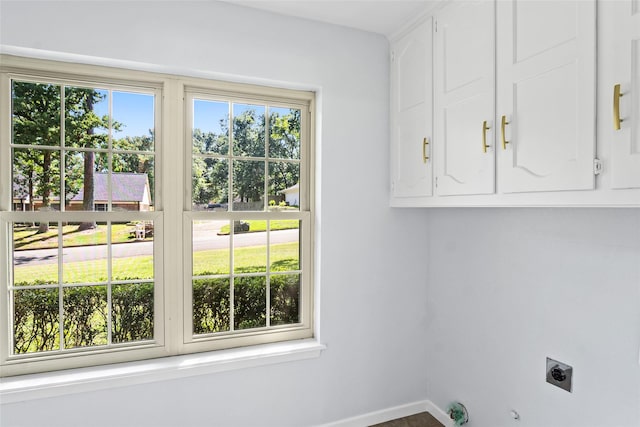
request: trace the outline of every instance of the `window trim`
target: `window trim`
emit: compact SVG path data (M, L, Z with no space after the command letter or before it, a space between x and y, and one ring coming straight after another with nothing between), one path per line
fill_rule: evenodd
M313 340L315 333L314 247L315 213L314 179L315 175L315 93L310 91L215 80L204 77L192 77L188 75L168 74L98 65L90 65L0 54L0 159L11 159L11 112L4 108L11 105L10 82L14 75L22 79L30 76L40 82L73 80L74 84L83 82L87 87L148 88L161 93L161 99L156 102L155 148L157 177L156 190L156 205L159 209L145 215L157 222L162 230L154 244L161 246L161 250L154 253L157 268L154 280L162 295L162 330L154 334L157 342L128 348L80 351L61 356L8 357L9 350L2 350L0 357L0 377L94 366L96 370L108 369L111 363L143 361L147 359L191 353L193 357L204 356L212 357L221 352L199 353L221 348L232 349L221 351L236 354L283 341L282 345L300 342L314 342L316 351L321 346ZM190 139L185 140L186 118L186 105L183 97L187 88L209 91L234 97L245 95L251 100L262 99L269 103L279 99L306 105L308 114L302 122L307 140L306 156L301 151L301 160L306 162L308 210L298 212L307 218L308 227L305 231L305 244L301 243L303 261L307 263L302 270L308 277L305 299L301 294L300 306L305 306L304 322L290 329L289 335L274 340L271 331L247 334L250 338L237 344L251 346L233 350L234 345L221 346L218 339L186 345L183 325L184 295L191 287L184 280L184 264L169 268L164 264L163 259L183 260L189 253L182 250L187 239L186 219L191 213L185 209L185 183L175 177L191 173L184 169L186 153L185 144L191 145ZM25 212L12 211L12 178L6 172L0 179L0 223L0 260L9 262L11 258L10 232L6 226L17 214L24 218ZM10 312L0 316L0 342L8 344L11 333ZM3 307L8 307L8 288L10 275L5 267L0 272L0 291L3 297L0 301ZM111 220L114 213L91 212L90 216L99 221ZM50 212L32 212L34 219L56 217L60 213ZM62 216L67 220L78 215L88 218L87 212L67 212ZM238 213L246 218L250 213ZM171 168L166 162L172 158Z
M48 372L0 379L0 400L4 403L12 403L113 388L216 373L310 359L319 357L327 347L313 339L273 343L223 350L128 362L115 365L107 364L86 369L75 369L59 372Z

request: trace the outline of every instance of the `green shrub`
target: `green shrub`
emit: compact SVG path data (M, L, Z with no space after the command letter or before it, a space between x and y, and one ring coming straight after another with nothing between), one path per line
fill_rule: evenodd
M215 279L197 279L193 281L193 334L202 334L226 331L230 330L230 280L225 277ZM266 326L266 278L262 276L238 277L234 279L234 330ZM299 322L299 275L272 275L270 279L271 319L271 325L291 324Z
M45 284L38 280L37 283L15 283L21 288L14 290L14 333L16 354L55 350L60 348L59 324L59 289L32 289L29 285ZM81 286L64 288L64 342L66 348L107 344L107 328L108 314L106 285L96 286ZM120 343L149 339L153 339L154 286L152 282L133 284L112 284L111 301L112 343ZM230 330L230 278L225 278L211 279L197 279L193 281L193 334L204 334ZM266 326L266 276L235 277L233 302L234 318L234 329L238 330ZM270 276L270 325L294 324L299 322L300 275L284 274Z
M153 339L154 299L154 283L149 283L118 285L114 285L112 291L112 342L117 343L135 341L149 339Z
M65 348L69 348L96 345L107 345L107 292L105 286L95 286L91 287L85 286L83 287L73 287L64 289L63 305L64 307L64 336Z
M58 289L31 289L28 285L45 284L40 281L15 284L22 287L14 292L14 350L17 354L60 349L59 324L59 300ZM66 348L83 346L102 345L107 344L107 297L106 286L80 286L64 288L64 340ZM111 298L112 308L112 342L117 343L153 338L153 329L154 283L149 283L136 284L113 285Z

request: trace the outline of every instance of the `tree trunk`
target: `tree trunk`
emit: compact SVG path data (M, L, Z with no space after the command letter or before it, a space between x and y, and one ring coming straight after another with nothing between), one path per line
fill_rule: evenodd
M29 210L33 212L35 210L34 201L34 186L33 171L29 171L28 189L29 195ZM35 222L32 222L32 227L35 227Z
M83 211L94 211L94 180L95 158L95 152L84 152L84 171L83 184L84 188L83 193ZM94 222L83 222L78 226L78 231L81 231L91 229L95 229L98 225Z
M83 211L94 211L94 181L95 159L95 152L85 152L84 154L83 197ZM93 229L97 227L96 222L83 222L78 226L78 231ZM93 96L88 94L86 108L87 112L93 111ZM86 131L89 136L94 134L93 128L91 128Z
M45 210L50 207L50 203L51 179L50 175L51 161L51 151L45 150L43 158L43 165L42 200L42 209ZM41 222L38 230L38 234L45 233L49 231L49 226L48 222Z

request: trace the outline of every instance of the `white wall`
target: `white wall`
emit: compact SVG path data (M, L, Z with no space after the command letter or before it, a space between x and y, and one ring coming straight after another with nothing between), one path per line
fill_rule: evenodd
M637 359L640 346L640 212L636 209L447 209L429 211L428 324L426 338L429 345L428 396L443 409L453 400L460 400L468 407L472 421L468 426L505 427L637 427L640 423L640 366ZM572 365L574 369L574 386L571 394L545 383L546 356ZM520 413L522 419L516 423L508 414L512 408Z
M320 241L320 340L329 347L319 359L219 374L6 405L1 408L0 423L3 427L20 426L283 426L301 426L319 424L426 398L426 344L421 338L425 329L426 224L423 211L388 209L388 44L381 36L279 16L222 3L177 1L111 2L3 1L0 5L0 42L5 45L147 63L189 70L200 70L294 83L301 86L321 88L321 140L319 146L321 203L319 211Z

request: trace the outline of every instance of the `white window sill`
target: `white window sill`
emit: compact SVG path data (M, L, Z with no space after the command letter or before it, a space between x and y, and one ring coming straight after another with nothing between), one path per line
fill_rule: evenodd
M213 373L307 359L318 357L326 347L313 339L309 339L224 350L117 364L55 372L19 376L0 379L0 403L11 403L112 388Z

